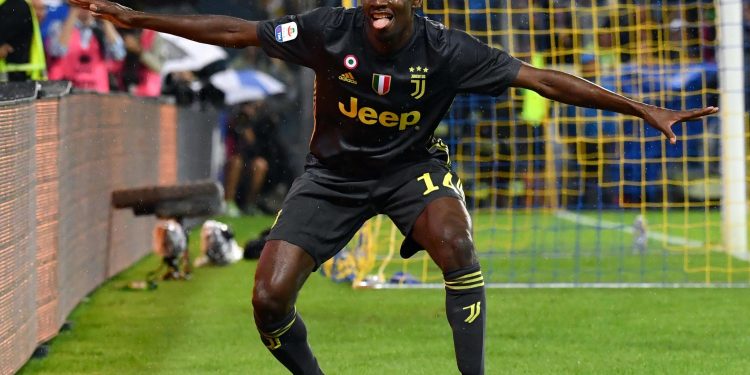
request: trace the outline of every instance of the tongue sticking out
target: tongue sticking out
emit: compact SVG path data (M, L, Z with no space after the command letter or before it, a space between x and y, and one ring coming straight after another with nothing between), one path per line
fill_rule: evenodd
M373 25L375 29L382 29L386 27L387 27L390 22L390 19L386 17L382 17L384 18L379 18L374 20Z

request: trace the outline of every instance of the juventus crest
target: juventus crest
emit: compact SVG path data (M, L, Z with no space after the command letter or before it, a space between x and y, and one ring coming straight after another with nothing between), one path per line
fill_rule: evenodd
M416 99L420 99L424 95L425 91L426 81L426 74L428 71L427 67L416 66L418 67L410 67L409 70L411 74L410 82L414 85L414 91L410 95Z

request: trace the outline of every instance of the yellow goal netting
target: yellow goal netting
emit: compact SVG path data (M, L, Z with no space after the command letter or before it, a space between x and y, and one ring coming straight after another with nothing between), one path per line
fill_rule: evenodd
M726 248L723 235L733 224L722 219L722 205L745 204L722 200L721 116L714 116L674 126L679 143L671 146L660 133L633 117L551 102L531 92L513 88L501 97L459 96L437 133L450 148L454 169L463 182L467 205L473 219L475 244L489 285L529 286L632 286L747 285L750 281L747 253ZM719 104L721 93L719 60L720 20L717 1L637 1L425 0L422 13L452 28L458 28L533 65L572 73L639 101L675 109L687 109ZM397 257L402 236L387 218L378 217L369 222L342 253L323 267L324 274L361 286L440 285L442 275L423 251L408 261ZM738 221L734 230L748 231L746 221Z

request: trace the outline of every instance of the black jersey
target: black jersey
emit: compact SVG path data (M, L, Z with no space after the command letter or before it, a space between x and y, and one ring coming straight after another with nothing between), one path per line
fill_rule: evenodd
M448 110L457 93L476 93L497 96L504 92L517 75L521 62L500 50L492 48L460 30L452 30L424 17L415 16L415 32L412 38L401 50L387 56L378 55L366 42L364 16L361 7L352 9L336 8L319 8L305 14L286 16L277 20L259 22L258 33L262 48L269 56L312 68L316 74L314 100L314 129L310 145L311 153L323 167L352 172L376 173L390 167L428 159L435 152L433 132Z

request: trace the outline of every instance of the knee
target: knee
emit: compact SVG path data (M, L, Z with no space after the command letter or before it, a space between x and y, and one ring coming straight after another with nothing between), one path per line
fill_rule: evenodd
M276 284L262 280L256 280L253 291L252 302L256 317L263 321L274 321L282 318L292 309L291 302L292 298L289 292L285 286Z
M259 158L255 158L252 162L252 170L256 173L266 174L269 169L269 165L267 160L263 158L257 157Z
M473 256L474 252L474 246L473 241L471 237L468 233L461 233L459 234L455 234L447 238L446 241L453 253L461 255L469 256Z
M459 225L444 225L439 228L434 228L438 230L432 230L432 236L435 246L447 248L455 252L472 252L474 249L473 240L469 229Z
M475 250L472 238L468 231L457 231L445 230L436 237L438 250L440 254L438 264L444 271L448 271L452 269L468 267L478 262L475 254Z
M240 170L243 166L243 162L242 158L238 155L233 155L227 159L226 163L226 167L231 171L236 170Z

